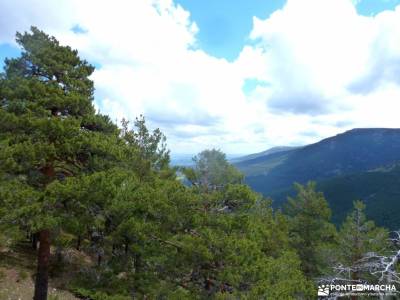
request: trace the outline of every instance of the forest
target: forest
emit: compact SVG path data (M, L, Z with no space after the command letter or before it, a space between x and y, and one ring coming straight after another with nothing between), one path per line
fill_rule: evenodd
M217 149L206 149L195 156L191 167L171 167L166 138L160 129L151 130L142 115L133 122L123 120L118 124L94 108L94 85L90 77L95 68L80 57L77 51L61 44L53 37L32 26L31 32L17 33L16 40L22 50L20 57L6 60L0 79L0 299L9 299L10 292L1 283L10 269L28 256L27 264L35 269L27 275L34 281L33 300L65 299L50 292L55 289L67 291L77 299L110 300L141 299L317 299L318 287L322 285L372 284L394 286L389 293L375 291L371 298L396 299L395 289L400 289L397 261L400 255L399 234L377 226L365 217L365 203L354 199L353 208L341 225L333 225L331 210L323 194L317 190L315 183L295 184L296 194L281 208L272 208L272 201L255 192L244 183L244 176L227 159L224 153ZM368 299L356 296L344 293L342 299Z

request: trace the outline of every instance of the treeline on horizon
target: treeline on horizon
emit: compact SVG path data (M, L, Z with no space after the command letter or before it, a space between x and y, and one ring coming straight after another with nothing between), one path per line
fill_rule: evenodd
M178 169L170 166L165 137L159 129L150 132L143 117L138 117L132 127L127 120L118 125L94 109L93 102L94 85L89 77L95 69L79 57L77 51L62 45L54 38L32 26L31 32L17 33L16 39L22 50L21 57L5 60L5 71L0 76L0 250L17 251L16 245L29 245L37 254L34 296L35 300L47 299L49 277L70 273L71 280L65 288L79 297L98 300L147 299L316 299L317 285L322 282L360 282L397 284L396 265L390 263L397 250L390 233L365 218L363 202L354 201L354 209L338 229L331 222L331 211L322 193L316 191L315 184L296 185L297 193L282 210L272 210L270 199L265 199L243 183L243 175L227 161L225 154L217 150L205 150L194 157L194 167ZM180 171L191 184L183 184L176 176Z

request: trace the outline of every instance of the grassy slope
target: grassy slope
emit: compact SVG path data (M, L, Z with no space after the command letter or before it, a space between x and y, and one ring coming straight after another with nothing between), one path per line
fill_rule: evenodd
M239 164L240 162L244 162L252 160L258 158L265 158L265 157L276 153L289 151L291 150L295 150L296 148L300 148L300 147L280 146L276 147L274 147L264 151L244 156L236 157L229 160L233 164Z
M265 157L264 156L260 157L252 158L252 159L236 163L235 164L236 167L247 176L265 176L271 171L278 166L282 164L287 160L289 155L294 151L292 150L288 150L286 151L282 151L270 154Z

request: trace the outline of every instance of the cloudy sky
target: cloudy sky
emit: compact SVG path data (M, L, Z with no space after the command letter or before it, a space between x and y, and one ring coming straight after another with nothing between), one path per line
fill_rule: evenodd
M15 31L27 31L32 24L79 50L81 56L97 67L92 77L96 88L96 105L101 111L119 120L123 117L133 120L137 115L144 114L151 127L159 127L167 136L169 146L174 153L194 153L206 148L215 147L232 154L258 152L277 145L300 145L310 143L355 127L400 127L400 0L276 0L272 1L260 0L84 0L0 0L0 60L19 55L19 50L14 41Z

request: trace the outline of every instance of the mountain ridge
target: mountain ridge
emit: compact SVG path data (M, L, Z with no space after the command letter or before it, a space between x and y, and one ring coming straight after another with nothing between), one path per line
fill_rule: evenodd
M259 157L263 157L269 155L270 155L281 152L293 150L297 148L299 148L302 146L276 146L260 152L239 157L231 159L230 162L233 163L240 163L240 162L249 160L254 159Z
M378 193L379 187L374 185L378 195L389 195L391 190L397 195L397 189L388 185L383 178L390 178L391 185L398 176L400 184L400 172L396 166L395 171L389 169L388 166L397 165L400 161L400 129L394 128L357 128L323 139L318 142L298 148L242 161L234 164L246 175L245 180L253 189L267 197L275 199L275 206L281 206L286 198L285 194L290 194L294 181L303 184L309 181L316 181L322 191L327 191L326 186L330 187L326 196L333 208L334 214L338 207L334 202L340 201L335 192L335 186L345 186L352 198L365 198L362 188L363 183L370 184L371 178L375 178L387 189L387 193ZM352 191L348 182L357 177L356 193ZM385 205L383 197L375 198L378 203L374 203L373 207ZM358 199L350 199L346 197L346 206L351 207L352 201ZM394 203L393 199L389 202Z

